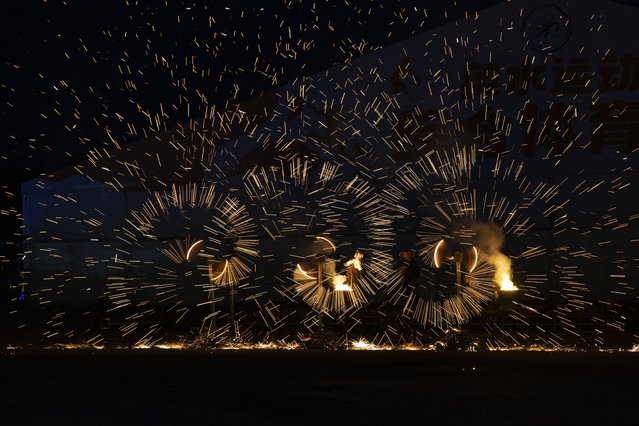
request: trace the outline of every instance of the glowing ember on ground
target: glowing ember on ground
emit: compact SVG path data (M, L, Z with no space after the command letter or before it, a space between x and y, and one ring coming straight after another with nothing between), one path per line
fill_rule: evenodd
M386 349L385 347L376 345L367 341L364 339L360 338L359 340L353 341L352 342L352 349L357 350L382 350Z
M155 348L164 349L176 350L179 349L185 349L189 347L184 343L180 343L174 342L175 343L171 343L159 344L154 346Z
M337 249L335 245L332 241L325 237L321 236L316 236L316 240L319 240L327 242L330 246L333 251L336 251Z
M273 342L257 343L253 344L244 342L229 342L219 347L218 349L229 350L293 350L300 349L300 345L295 342Z
M227 269L228 265L228 260L224 259L225 264L221 273L214 277L211 275L213 275L211 271L209 271L209 273L210 281L214 282L220 279L225 273Z
M95 345L87 343L57 343L50 346L45 346L44 349L62 349L66 350L73 349L104 349L104 345Z

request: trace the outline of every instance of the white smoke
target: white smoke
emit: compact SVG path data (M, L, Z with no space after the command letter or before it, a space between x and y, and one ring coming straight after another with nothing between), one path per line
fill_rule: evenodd
M494 278L495 283L502 283L505 277L509 279L512 275L512 263L509 257L502 253L501 249L505 240L505 236L499 227L492 223L487 223L475 222L471 227L475 234L477 247L487 255L489 261L495 269Z

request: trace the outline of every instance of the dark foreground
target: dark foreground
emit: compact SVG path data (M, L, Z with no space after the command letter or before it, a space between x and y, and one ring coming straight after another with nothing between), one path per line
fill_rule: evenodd
M429 425L452 424L532 424L543 425L590 424L613 425L639 423L639 353L453 352L319 351L172 351L149 350L92 351L4 351L0 356L0 424L138 424L331 425L348 424Z

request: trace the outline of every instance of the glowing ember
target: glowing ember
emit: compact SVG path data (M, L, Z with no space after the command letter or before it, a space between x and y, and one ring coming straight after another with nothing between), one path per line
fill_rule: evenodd
M316 240L319 240L327 242L330 246L333 251L336 251L336 247L334 243L332 241L325 237L321 236L316 236Z
M154 346L152 344L140 343L142 344L137 344L132 347L134 349L150 349Z
M236 342L228 342L218 347L218 349L227 350L256 350L254 349L263 350L267 349L274 350L295 350L300 349L300 344L296 342L285 342L260 342L256 343Z
M333 282L333 287L334 291L353 291L352 287L346 284L346 276L337 274L339 275L334 275Z
M154 349L173 350L177 350L188 349L189 345L183 342L168 342L166 343L157 344L153 343L138 343L131 347L132 349L141 350ZM130 349L127 347L123 347L120 349Z
M353 341L351 342L352 346L352 349L357 350L377 350L386 349L383 347L381 347L369 342L362 338L358 339L360 340Z
M78 349L82 350L91 349L102 349L106 346L97 344L83 343L56 343L52 345L43 347L46 349L61 349L65 350L70 349ZM11 347L7 347L8 350Z
M500 283L500 290L503 291L517 291L518 289L513 282L510 277L508 273L503 273L502 275L502 279Z

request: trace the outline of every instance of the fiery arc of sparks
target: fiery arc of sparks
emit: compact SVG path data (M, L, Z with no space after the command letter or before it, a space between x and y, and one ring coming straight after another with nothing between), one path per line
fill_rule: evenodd
M438 261L438 251L440 247L444 242L444 239L441 239L437 244L434 251L434 262L436 267L438 268L440 267L440 263Z
M226 271L227 268L229 263L228 260L224 259L225 263L225 265L221 273L217 276L211 279L211 281L215 281L222 277Z
M474 254L474 260L473 264L471 268L469 268L469 273L473 273L471 272L476 268L478 261L479 256L478 253L477 248L474 246L472 246Z
M186 254L186 260L189 261L190 259L190 255L192 251L195 247L201 243L203 243L203 240L199 240L195 242L189 247L189 248Z
M333 290L336 291L353 291L352 287L345 283L346 279L346 276L342 275L335 275L333 279Z
M310 275L304 271L299 263L297 264L297 268L302 274L302 275L308 278L313 280L317 278Z
M334 252L335 250L336 252L336 247L332 241L331 241L327 238L320 236L316 236L316 239L319 239L328 242L331 246Z
M354 267L357 271L362 271L362 267L361 258L362 257L358 258L357 255L345 263L345 266L349 267L350 266Z

